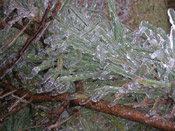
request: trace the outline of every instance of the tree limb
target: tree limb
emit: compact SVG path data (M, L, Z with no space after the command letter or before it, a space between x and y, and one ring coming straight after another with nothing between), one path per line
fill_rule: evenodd
M124 105L116 104L116 105L112 107L108 107L108 106L110 103L110 101L101 100L98 102L93 102L91 101L86 104L82 105L78 104L82 101L87 100L84 98L77 98L79 99L71 100L76 106L81 106L86 108L100 112L106 113L112 115L133 121L137 122L154 127L155 128L168 131L172 131L175 130L175 121L168 120L164 118L161 117L157 118L158 117L148 115L147 113L130 107ZM60 94L56 96L52 96L50 93L36 94L32 94L31 92L27 91L18 90L14 93L20 97L27 93L28 94L25 98L28 100L29 99L32 103L45 102L55 102L64 101L69 99L70 95L74 95L69 93ZM4 89L9 91L16 90L16 89L14 86L8 85L5 83L1 82L0 85L0 87Z

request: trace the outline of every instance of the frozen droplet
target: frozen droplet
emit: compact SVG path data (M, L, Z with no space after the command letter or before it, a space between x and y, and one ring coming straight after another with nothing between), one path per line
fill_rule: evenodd
M155 116L159 116L154 110L150 110L147 114L147 116L151 116L149 117Z
M70 86L70 82L69 81L67 82L58 82L57 86L54 82L55 88L56 86L56 91L60 94L64 93L68 90Z
M151 45L157 45L158 43L159 42L155 39L150 39L149 42Z
M54 70L49 70L44 76L43 80L42 81L43 84L47 82L54 74L54 72L51 72Z
M174 67L175 63L175 59L174 58L170 58L169 61L168 61L171 69Z
M175 27L174 29L171 25L170 37L169 35L170 43L170 48L173 49L175 44Z
M37 73L41 70L40 69L39 67L35 67L34 69L33 67L31 74L34 75L39 74Z
M170 23L172 24L172 27L175 31L175 13L174 9L170 8L169 10L168 8L168 14Z
M156 50L155 52L151 54L151 58L153 59L158 58L164 58L164 52L161 50Z
M44 3L45 10L48 6L49 0L45 0ZM54 5L56 5L57 0L52 0L53 4ZM54 6L52 6L51 8L52 9Z
M51 78L44 86L45 92L49 92L53 90L53 87L52 89L54 82L53 78L52 80Z
M90 98L93 102L97 102L104 96L105 92L105 88L104 87L102 88L95 89L91 95L91 98Z

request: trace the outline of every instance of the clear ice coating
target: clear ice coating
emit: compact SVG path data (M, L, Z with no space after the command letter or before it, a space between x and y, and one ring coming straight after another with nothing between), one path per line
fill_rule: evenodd
M64 9L49 27L50 35L44 42L47 44L45 49L41 50L37 53L27 52L27 56L23 56L23 61L26 60L23 64L20 60L18 65L14 67L23 72L27 71L23 68L28 68L30 63L34 69L30 70L31 75L29 75L32 80L26 80L26 85L36 80L39 88L36 92L40 93L51 92L53 96L66 92L70 92L74 95L68 99L85 99L79 103L82 104L86 104L91 101L97 102L103 99L111 101L108 106L110 108L118 104L124 104L131 101L138 102L146 95L150 99L155 98L160 95L164 97L166 94L173 94L169 97L175 96L174 86L175 68L175 55L174 51L175 37L175 14L173 9L169 9L168 12L171 24L172 25L170 35L167 35L163 29L155 27L147 22L143 21L138 30L133 31L121 24L114 14L115 9L111 7L114 5L109 3L110 16L113 20L104 19L106 17L104 12L97 13L94 9L92 12L84 8L77 8L71 4L72 1L68 0L63 0L69 2ZM0 50L0 68L7 65L3 63L7 57L11 59L13 55L7 56L5 50ZM75 93L76 85L73 83L78 80L83 83L84 92L81 95L79 92ZM147 113L147 117L157 116L158 114L153 110ZM95 8L97 1L95 0L95 4L91 5L91 9ZM116 94L124 94L124 97L118 95ZM7 36L2 33L1 37ZM81 124L86 123L83 119ZM47 9L47 4L46 0L45 6ZM74 2L78 3L78 1L74 0Z
M170 48L173 49L174 49L175 41L175 28L174 30L173 26L171 26L170 37Z
M169 20L174 30L175 30L175 13L174 9L170 8L169 10L168 8L168 12Z
M155 52L151 54L151 59L160 58L161 59L162 58L163 60L164 56L164 52L161 50L156 50Z
M174 9L170 9L172 8L168 9L169 20L171 24L170 38L170 45L171 49L175 49L173 47L175 43L175 13Z
M42 50L38 53L29 53L27 59L31 61L37 60L38 57L40 60L31 71L30 79L34 78L38 75L42 76L42 82L43 88L39 89L38 92L52 92L54 95L63 93L67 91L71 91L72 83L77 80L81 80L86 83L87 93L91 96L85 101L81 103L84 104L90 101L96 102L102 99L111 92L129 93L137 93L140 91L139 87L149 85L152 90L158 87L163 87L165 83L170 84L175 72L174 68L175 64L174 43L175 45L175 12L172 8L167 11L170 18L171 28L170 35L167 35L163 29L155 27L145 20L140 23L139 29L133 31L121 24L116 14L114 1L108 1L109 13L111 20L105 19L104 18L106 14L102 11L95 11L97 3L90 5L91 9L89 10L85 8L77 8L76 4L69 2L67 3L65 8L58 14L58 18L54 20L51 26L49 26L49 30L51 33L48 38L44 40L47 45L45 50ZM125 82L119 86L117 82L122 79ZM48 0L45 0L44 5L47 9ZM116 104L115 100L111 105L112 106ZM23 15L22 11L20 15ZM30 15L34 15L30 13Z

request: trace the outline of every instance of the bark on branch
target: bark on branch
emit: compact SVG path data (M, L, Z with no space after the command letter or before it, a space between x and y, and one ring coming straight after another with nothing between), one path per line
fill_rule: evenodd
M52 1L49 1L47 9L46 9L44 14L40 23L40 25L35 33L28 39L24 45L20 50L16 56L17 57L15 57L8 63L6 65L0 72L0 79L11 69L14 64L16 64L16 63L21 57L27 49L33 40L37 37L40 32L42 32L42 31L46 25L46 23L48 20L49 18L51 22L52 21L53 21L54 18L60 8L62 3L61 4L61 0L58 0L58 1L55 6L55 8L52 15L51 16L51 20L50 17L48 18L49 13L53 4Z
M85 100L85 98L78 98L80 99L72 100L71 100L76 106L80 106L93 110L100 112L106 113L112 115L133 121L137 122L154 127L158 129L169 131L174 131L175 129L175 121L171 121L163 118L161 117L158 118L154 116L150 116L145 112L123 105L117 104L114 106L109 108L108 106L110 103L109 101L101 100L99 102L95 102L97 103L91 101L84 105L81 105L79 104L80 102ZM32 93L28 91L24 91L19 89L14 93L20 97L24 95L25 94L27 94L26 99L31 101L32 103L45 102L56 102L68 100L71 94L69 93L60 94L56 96L51 96L51 94L50 93L38 94L32 94ZM16 87L9 85L8 85L5 83L1 82L0 85L0 87L6 90L11 91L16 90Z

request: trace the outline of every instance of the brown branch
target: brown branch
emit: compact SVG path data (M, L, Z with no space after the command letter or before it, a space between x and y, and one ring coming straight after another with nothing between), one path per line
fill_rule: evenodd
M69 102L69 100L65 100L61 105L57 114L59 118L60 116L64 111L67 106L68 106Z
M2 121L11 114L17 112L26 107L29 103L26 103L22 104L18 106L14 109L13 110L8 112L5 114L0 118L0 123Z
M17 12L17 9L16 8L14 9L5 16L0 22L0 29L4 29L7 25L8 22L11 21L14 16Z
M40 25L34 35L28 39L24 45L19 52L19 54L7 64L6 65L2 71L0 73L0 78L2 78L5 74L6 72L7 74L7 70L8 72L10 68L19 60L26 50L31 43L37 36L42 30L44 28L47 17L51 8L53 4L51 1L50 1L43 17Z
M12 27L14 27L20 30L24 29L23 28L23 26L18 23L15 23L15 25L14 23ZM33 36L34 34L34 32L32 30L28 29L24 30L24 32L30 36Z
M49 126L48 129L51 130L51 129L59 126L72 118L74 116L71 116L69 117L64 120L60 122Z
M76 87L76 91L74 92L79 92L79 93L83 91L83 86L81 81L78 80L74 82Z
M57 4L56 2L53 12L52 10L52 15L45 21L49 22L47 21L52 21L54 19L62 5L62 0L57 0Z
M23 26L18 23L14 23L16 24L13 24L12 28L13 27L17 29L22 30L23 28ZM25 33L30 36L33 36L34 34L34 32L33 31L29 29L25 29L24 32ZM41 40L42 44L46 44L44 42L44 40L41 36L40 42Z
M100 102L93 103L95 102L90 102L84 105L83 106L92 110L93 110L105 113L119 117L120 117L133 121L148 125L156 128L159 129L168 131L169 130L175 130L175 123L174 121L170 121L160 117L159 119L155 119L157 118L153 116L150 116L145 112L140 111L126 106L117 104L114 106L109 108L108 106L110 102L102 100L98 101ZM78 99L73 101L76 103L74 104L78 105L78 103L85 99Z
M114 106L109 108L108 106L110 102L108 101L100 100L99 102L95 102L97 103L91 101L84 105L81 105L79 104L80 102L85 100L85 98L80 98L78 99L70 101L73 102L75 105L80 106L93 110L100 112L102 112L119 117L133 121L148 125L154 127L158 129L169 131L175 130L175 121L173 121L167 120L161 117L157 118L153 116L150 116L145 112L123 105L117 104ZM69 93L60 94L56 96L52 96L48 93L40 94L33 94L29 92L28 91L28 96L27 94L26 99L30 99L30 101L34 103L37 102L53 102L64 101L68 99L71 94ZM1 82L0 85L0 87L10 91L15 90L16 88L10 85ZM21 96L27 93L27 91L25 91L19 90L15 92L16 95Z
M56 123L56 121L58 121L61 117L60 118L61 115L69 104L69 100L67 100L63 101L63 102L60 106L58 112L52 111L51 110L50 114L56 114L56 118L55 118L51 120L53 122L51 123ZM51 118L51 115L50 116Z
M52 19L54 19L54 18L57 14L57 13L61 7L62 5L62 0L58 0L52 13Z

